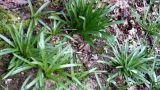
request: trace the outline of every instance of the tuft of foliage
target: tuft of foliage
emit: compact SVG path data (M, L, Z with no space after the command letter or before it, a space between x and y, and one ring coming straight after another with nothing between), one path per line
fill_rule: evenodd
M67 87L70 83L76 79L77 80L74 76L73 77L74 71L70 68L76 67L81 65L79 64L72 63L73 59L72 56L72 50L70 46L68 45L67 47L63 48L64 43L60 43L54 46L50 45L51 44L46 44L44 40L44 32L42 32L40 38L40 39L38 43L39 51L38 49L37 55L33 55L33 57L31 57L31 62L28 63L28 64L28 68L30 66L37 69L38 71L36 77L30 82L28 82L31 76L29 76L23 84L21 88L24 89L28 89L32 87L32 85L34 89L38 89L42 88L44 89L45 84L45 80L52 80L53 84L56 90L57 89L67 88ZM21 60L25 61L26 59L20 56L17 55L15 56ZM27 67L26 65L25 65L20 68L24 68Z
M65 2L66 14L64 14L65 19L66 23L69 27L69 28L73 29L72 32L73 33L77 33L81 35L85 41L90 42L101 33L103 33L104 29L106 29L106 27L110 25L110 21L106 16L106 15L109 11L110 10L108 6L107 8L102 7L100 8L96 7L96 6L95 2L93 2L89 0L69 0L66 4Z
M158 76L156 75L156 71L155 71L157 67L156 63L157 64L158 64L156 59L155 58L153 65L149 68L147 73L150 84L148 85L147 85L149 89L154 90L159 90L160 89L159 84L160 86L160 75Z
M37 34L33 35L34 31L33 32L34 28L34 23L35 22L31 21L29 26L27 32L26 32L23 27L23 23L22 21L19 27L19 29L17 29L17 28L14 24L13 26L5 24L4 24L8 31L11 37L9 39L8 37L1 34L0 33L0 38L5 41L5 42L11 46L10 48L7 48L0 51L0 55L8 54L11 53L15 53L23 56L27 58L28 57L30 57L32 51L36 46L37 41L38 43L39 34Z
M23 28L23 23L22 21L18 30L15 26L6 25L7 28L10 33L10 38L3 36L5 35L0 34L0 38L10 45L10 48L8 48L0 50L0 54L1 56L7 54L12 54L13 56L9 64L8 68L9 72L2 78L4 79L24 71L28 70L33 69L33 68L37 70L36 76L32 81L31 77L33 76L29 76L24 82L21 88L23 90L33 88L36 90L42 88L44 88L46 79L47 80L52 80L54 88L55 89L67 89L69 85L74 83L74 85L78 87L85 88L85 84L84 86L79 80L87 76L87 75L95 70L95 68L88 71L84 71L81 67L80 69L81 64L76 64L74 60L73 59L73 51L70 45L69 45L64 48L66 44L62 43L61 42L54 46L45 42L45 37L43 29L39 31L39 33L34 34L34 20L31 20L30 24L27 31L26 32ZM75 67L79 68L75 70L74 67Z
M48 30L50 30L46 33L53 36L55 36L61 33L62 31L63 23L61 21L57 20L51 20L51 24L47 26L46 24Z
M33 53L33 51L35 51L37 47L37 43L39 39L39 35L41 34L37 34L33 35L34 33L34 28L33 24L34 26L33 19L30 23L29 28L28 26L27 32L23 27L23 20L21 23L19 27L19 29L17 29L15 25L11 26L12 25L3 24L6 28L8 31L10 35L9 36L5 36L1 34L0 33L0 38L4 41L9 45L7 48L4 48L0 50L0 56L7 55L5 54L9 54L13 55L12 59L10 61L8 68L9 72L5 75L3 79L5 79L15 73L12 71L16 71L16 69L24 70L29 68L33 68L32 67L18 68L19 67L22 65L26 65L25 61L26 62L31 62L28 60L26 61L20 60L14 55L19 55L26 58L30 58Z
M160 86L160 76L157 76L154 70L150 70L149 72L148 70L149 79L150 85L149 83L149 88L153 90L159 90L160 89L159 84Z
M55 15L52 15L47 18L50 20L50 24L46 24L46 23L40 21L41 24L46 28L46 32L45 32L47 35L47 37L45 41L51 40L50 39L54 36L59 36L67 38L75 42L76 42L72 37L64 32L66 30L64 29L63 29L65 21L61 19L60 18L60 17L56 15L56 12Z
M138 46L134 46L134 49L132 50L130 50L128 41L125 42L121 45L120 45L117 40L117 45L110 44L111 47L113 51L113 57L111 54L110 56L106 55L104 56L108 58L107 61L100 61L98 62L103 63L116 68L117 70L117 72L111 74L114 74L108 78L107 81L112 81L115 77L120 76L122 76L125 81L128 85L128 86L135 85L143 83L149 84L149 81L145 79L145 75L147 72L147 68L154 59L155 57L150 56L150 54L145 50L147 50L145 46L143 45ZM114 82L115 84L117 83L115 82Z
M85 76L93 70L92 70L88 72L83 72L83 73L79 71L77 73L74 69L74 67L79 67L82 65L74 63L73 56L73 51L70 45L64 47L65 43L62 43L60 42L54 46L48 43L45 43L44 32L41 32L40 37L38 44L38 48L36 52L31 57L27 59L17 54L12 54L20 61L26 62L18 66L14 67L4 78L4 79L8 77L27 70L32 69L32 68L37 69L36 76L32 81L31 77L33 76L28 76L24 82L21 88L21 90L26 90L31 89L31 88L35 90L40 89L44 90L46 80L51 80L53 85L53 88L56 89L60 90L63 89L68 89L68 86L72 84L76 85L75 86L84 88L84 86L79 80L79 78ZM77 75L80 75L81 73L81 76L77 78ZM11 63L15 63L17 62L13 62Z
M31 16L31 21L32 19L35 23L33 24L37 25L39 23L43 22L42 19L42 15L49 13L47 12L43 12L43 10L47 7L50 2L50 1L45 2L43 5L42 4L40 8L37 9L39 10L35 10L32 4L31 0L28 0L28 2L30 10Z
M149 15L149 11L152 5L146 6L145 2L144 5L143 16L142 16L139 14L138 13L136 10L132 9L132 13L134 14L132 14L136 19L135 18L136 21L146 33L146 34L153 35L158 35L159 34L160 22L160 17L158 13L159 12L154 12L154 13L153 17L150 17ZM153 4L153 1L150 3Z

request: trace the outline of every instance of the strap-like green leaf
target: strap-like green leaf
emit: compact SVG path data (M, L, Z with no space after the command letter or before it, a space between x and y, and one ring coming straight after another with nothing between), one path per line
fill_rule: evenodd
M14 46L13 42L8 39L8 38L1 34L0 35L1 40L2 39L10 45L14 47Z
M14 49L7 48L7 49L0 50L0 56L7 54L16 52L18 50Z
M47 7L50 2L51 1L48 1L42 5L37 11L34 16L38 16L42 11L45 7Z

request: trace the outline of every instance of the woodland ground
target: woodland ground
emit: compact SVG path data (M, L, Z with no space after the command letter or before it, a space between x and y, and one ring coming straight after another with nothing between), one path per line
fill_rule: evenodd
M118 42L123 42L124 40L129 39L134 43L137 43L137 38L136 40L137 35L139 38L144 38L144 32L142 29L137 23L131 12L131 7L136 9L134 10L138 11L143 17L143 13L144 7L143 0L101 0L99 3L99 6L106 5L110 5L115 6L113 10L109 15L114 18L112 19L115 20L122 20L125 22L121 24L115 24L106 29L106 31L116 36L116 38L120 41ZM72 43L72 47L73 46L81 61L81 62L86 70L88 70L93 67L98 67L99 70L108 70L114 71L114 69L110 69L110 68L102 64L97 63L98 60L101 59L100 53L106 52L109 53L110 49L106 47L102 46L105 44L102 40L96 40L94 43L94 48L86 44L79 35L75 35L74 38L77 42L78 43ZM28 9L28 5L26 0L0 0L0 7L4 8L7 10L9 10L17 16L18 20L21 20L27 17L30 13ZM27 76L33 74L33 77L36 71L33 69L32 70L24 72L22 72L19 74L9 78L5 80L0 80L0 85L7 86L9 87L9 90L18 90L24 81ZM64 8L62 2L63 4L63 0L52 0L52 3L45 9L47 10L51 10L60 11ZM0 67L0 75L6 73L7 71L7 67L9 60L11 56L10 55L6 55L2 57L1 56ZM99 90L99 87L95 78L94 74L89 76L88 81L88 86L89 86L95 90ZM150 13L152 19L152 15L155 11L156 10L159 14L160 16L160 5L156 2L152 7L149 12ZM129 88L126 89L129 90L149 90L143 84L141 85L133 86ZM35 8L40 6L45 0L33 0L33 4ZM153 43L152 38L146 38L145 40L148 45L148 46L152 46ZM103 85L107 84L103 75L99 76ZM118 77L117 79L116 77L116 82L120 83L124 83L122 77ZM112 85L107 89L112 90L124 90L122 89L115 89L117 88L113 86L115 85ZM58 38L60 37L53 37L51 41L51 42L55 42L60 39ZM157 44L156 51L158 53L160 52L159 50L160 46L158 45ZM148 5L150 2L150 0L144 0ZM157 75L160 75L159 70L160 69L156 70ZM51 81L47 81L46 83L49 87L50 82ZM71 89L69 90L72 90L72 86Z

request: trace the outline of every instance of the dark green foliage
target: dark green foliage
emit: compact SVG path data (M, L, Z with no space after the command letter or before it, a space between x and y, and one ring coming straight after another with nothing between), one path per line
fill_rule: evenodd
M122 76L123 77L125 81L128 85L129 86L137 84L145 83L149 84L149 80L148 82L145 78L145 74L147 73L147 66L151 65L149 63L149 62L152 63L152 61L155 57L154 56L150 56L150 54L146 53L146 47L143 45L138 46L134 46L134 48L135 49L131 50L130 51L129 44L128 42L124 42L121 46L118 42L117 45L111 45L113 52L113 56L109 55L111 56L105 56L110 60L104 61L99 61L101 62L116 68L117 70L118 71L113 74L115 75L113 75L106 80L109 81L114 78L118 76Z
M18 30L13 24L13 26L5 24L3 24L6 28L8 31L10 35L9 36L5 36L1 34L0 33L0 38L6 42L9 46L9 47L4 48L0 50L0 56L2 56L7 54L16 55L14 54L22 56L26 58L30 58L33 53L31 52L35 51L37 43L39 39L39 34L35 34L33 37L34 24L33 21L31 21L29 26L27 30L27 32L25 32L25 29L23 27L23 21L20 25ZM8 68L9 72L8 73L4 78L8 78L7 77L12 75L15 73L12 73L13 71L17 69L17 67L19 67L23 65L27 65L26 64L25 61L20 60L16 57L14 55L10 61ZM28 66L26 69L26 67L21 69L22 70L24 70L32 67ZM31 61L26 61L26 62L30 62Z
M21 55L27 58L28 57L30 57L32 51L36 46L36 44L38 40L39 34L38 34L34 36L33 37L34 23L33 21L30 22L30 26L29 26L27 31L25 34L25 31L23 27L23 21L19 27L19 29L18 29L13 25L14 26L8 25L5 24L6 27L9 33L10 33L11 39L8 39L8 37L4 36L1 34L0 33L0 38L2 39L12 47L10 48L8 48L1 50L0 55L8 54L9 53L13 53L13 52Z
M18 67L17 66L17 70L13 72L13 73L17 71L18 69L19 68L25 68L29 67L34 68L36 68L38 71L36 75L36 76L32 82L28 82L28 79L30 79L30 75L26 80L22 87L22 89L28 89L32 87L33 85L34 89L38 89L42 88L42 90L44 89L45 81L46 80L51 80L55 83L53 83L55 90L57 87L57 89L67 88L67 85L71 83L76 80L77 80L75 76L74 77L74 72L71 68L75 67L80 66L80 64L76 64L72 63L73 61L72 54L72 50L70 46L68 45L67 47L63 48L61 47L65 44L61 43L57 44L58 45L53 46L50 44L46 44L44 40L44 32L42 32L40 38L38 45L38 50L35 55L34 53L31 58L31 62L25 62L29 65L25 65ZM15 56L19 59L23 61L29 61L24 58L15 54ZM19 69L20 71L17 72L20 72L22 71ZM67 72L66 70L67 68ZM31 68L28 68L29 69ZM64 83L65 82L67 83Z
M100 8L96 7L96 5L95 3L90 1L91 0L69 0L66 4L65 2L66 11L66 15L64 15L66 20L66 24L70 27L69 28L73 29L72 32L72 33L76 33L80 34L83 38L85 40L89 42L93 41L94 37L94 36L98 36L101 32L103 32L104 29L106 29L106 27L110 25L109 20L106 16L106 12L107 14L109 10L108 6L107 8L102 7Z

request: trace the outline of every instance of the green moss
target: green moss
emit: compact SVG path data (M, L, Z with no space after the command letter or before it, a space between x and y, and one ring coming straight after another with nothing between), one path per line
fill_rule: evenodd
M18 21L18 20L17 16L12 13L12 12L5 10L2 8L0 8L0 33L3 34L7 34L8 36L8 33L4 25L5 24L12 24Z
M25 19L27 20L24 20L23 24L23 28L26 28L24 29L28 28L28 27L30 23L30 19ZM16 23L19 25L16 27L19 27L20 23Z
M10 35L6 27L4 26L6 25L10 25L14 24L17 28L21 25L20 24L18 21L17 15L16 15L9 11L5 10L1 8L0 9L0 34L4 35L9 37ZM2 49L8 47L8 46L5 42L0 39L0 49ZM28 20L25 20L23 25L25 25L22 27L27 28L29 25L30 19L26 19Z
M0 40L0 49L5 49L3 48L9 47L9 45L5 43L5 42Z
M5 10L2 8L0 8L0 34L2 34L6 36L9 36L9 33L6 27L5 28L5 24L12 24L16 22L18 22L18 20L17 16L12 13L12 12ZM0 49L2 49L8 47L8 46L5 42L0 39Z
M0 17L1 15L0 19L1 21L10 22L14 22L18 21L18 17L17 19L16 15L9 11L5 10L2 8L0 8Z

